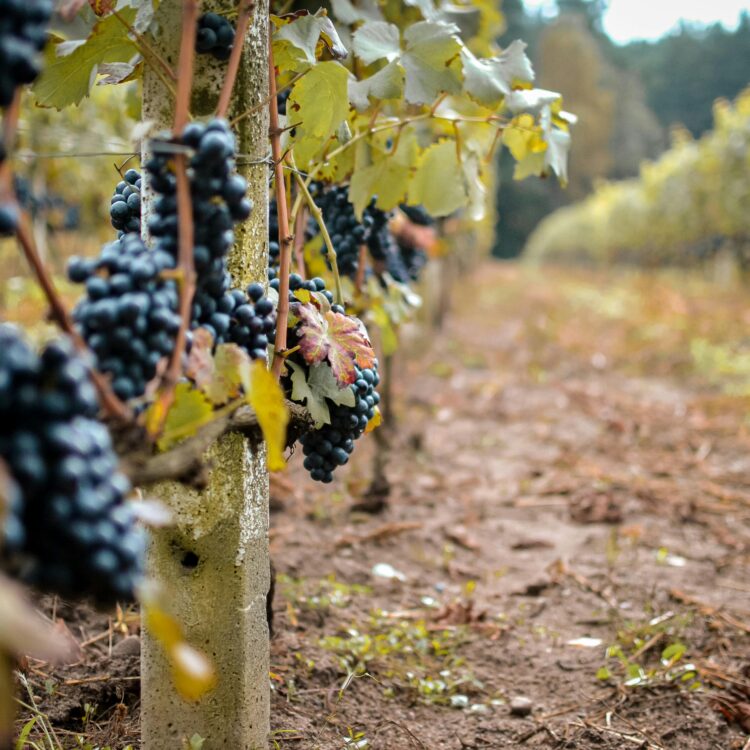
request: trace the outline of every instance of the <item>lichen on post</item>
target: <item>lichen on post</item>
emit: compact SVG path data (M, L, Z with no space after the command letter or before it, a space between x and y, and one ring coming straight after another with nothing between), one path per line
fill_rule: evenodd
M200 490L169 482L148 489L173 509L175 526L153 532L148 554L148 570L170 598L165 607L179 619L188 642L208 655L217 669L218 686L197 702L184 701L173 685L170 667L160 644L144 629L142 647L142 749L163 750L179 747L195 734L204 739L203 749L259 750L266 747L269 728L269 666L266 597L269 587L268 522L268 479L263 445L252 445L240 434L229 434L220 439L208 452L209 472L206 489ZM262 106L237 124L238 170L247 178L254 209L250 219L236 231L236 244L228 263L236 286L266 278L268 228L268 109ZM236 117L261 104L267 97L268 0L258 1L245 42L230 116ZM209 117L215 109L227 65L204 54L197 58L190 113L197 118ZM169 66L176 70L179 54L182 0L163 0L155 17L153 45ZM155 129L170 129L174 114L174 101L158 75L147 69L143 84L143 120L152 123ZM224 1L204 5L201 10L229 14L237 10L236 3ZM144 220L149 216L148 184L144 187Z

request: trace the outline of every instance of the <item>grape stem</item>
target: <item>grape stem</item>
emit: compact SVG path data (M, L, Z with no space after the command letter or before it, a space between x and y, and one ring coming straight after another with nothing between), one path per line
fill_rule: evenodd
M232 127L235 127L238 123L257 112L269 106L270 102L270 96L256 105L248 109L234 118L231 122ZM311 67L293 77L291 81L285 86L277 90L277 94L290 89L313 68Z
M255 0L239 0L238 15L234 43L227 66L227 69L215 115L220 118L226 118L230 106L232 93L239 69L240 60L243 49L243 43L249 27L251 19L255 9Z
M339 270L337 260L337 255L332 243L321 209L316 205L309 191L307 184L298 171L294 168L294 175L297 181L300 191L299 195L303 196L312 215L318 225L326 247L334 276L335 286L335 296L337 304L343 305L343 295Z
M268 52L269 74L269 91L270 135L274 168L279 235L280 267L280 280L276 335L274 346L276 355L283 354L287 345L287 331L289 307L289 279L291 264L291 239L281 145L276 87L276 76L272 42L269 34ZM275 356L273 362L273 373L279 379L283 365L283 357Z
M180 324L167 369L163 377L157 407L153 412L157 417L158 424L152 425L152 434L160 434L169 409L174 400L175 388L182 371L182 356L185 349L187 332L190 322L192 305L196 282L193 251L194 231L190 185L187 173L187 154L175 153L174 160L178 217L178 271ZM173 131L178 137L190 118L189 103L192 86L198 6L197 0L183 0L183 20L179 59L179 73Z

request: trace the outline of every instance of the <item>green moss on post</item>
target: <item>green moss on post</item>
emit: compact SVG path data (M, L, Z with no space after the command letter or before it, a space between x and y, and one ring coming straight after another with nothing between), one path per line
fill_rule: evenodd
M270 709L268 635L265 601L269 586L268 522L268 483L264 446L251 446L244 437L234 434L223 437L209 452L210 470L207 488L200 491L170 482L148 490L168 504L176 517L176 527L154 532L148 553L149 575L161 582L170 599L164 606L178 617L191 644L205 652L215 664L218 686L198 702L186 702L175 692L169 667L161 646L144 630L142 642L142 750L176 750L195 733L205 740L203 750L258 750L267 748ZM243 120L238 130L239 169L248 180L255 207L250 220L236 232L237 241L229 267L238 286L264 279L267 262L268 167L266 163L268 122L266 108ZM243 60L235 89L234 117L267 98L268 2L259 2L244 47ZM193 116L202 117L211 113L219 96L225 65L208 56L198 56L192 107ZM181 1L163 0L159 8L154 43L170 66L177 67L181 23ZM143 90L143 120L154 122L156 129L171 127L173 103L158 77L146 72ZM201 11L229 12L236 8L236 2L205 3ZM144 198L144 219L148 217L150 203L147 185Z

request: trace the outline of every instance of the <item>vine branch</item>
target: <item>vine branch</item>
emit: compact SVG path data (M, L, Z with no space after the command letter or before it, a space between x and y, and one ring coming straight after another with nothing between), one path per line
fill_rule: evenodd
M47 269L37 251L29 226L29 221L25 212L21 212L16 235L26 258L32 268L49 304L52 317L58 325L72 340L77 349L87 357L91 355L87 345L75 327ZM90 368L91 379L98 392L101 404L107 414L118 420L127 421L131 418L130 410L112 391L108 382L103 375L94 369Z
M181 152L174 154L174 162L178 216L178 242L179 302L180 324L167 369L164 375L154 414L156 422L152 427L152 434L160 433L170 407L174 399L175 388L182 370L182 357L185 347L187 333L190 323L193 297L195 292L195 274L193 250L194 240L194 227L190 186L187 171L187 154ZM179 59L179 75L173 129L175 136L179 136L189 119L189 104L192 85L195 52L194 48L197 22L198 0L183 0L183 20Z
M225 77L215 115L220 118L226 117L230 106L232 93L239 69L240 60L243 49L243 44L255 7L255 0L240 0L235 36L235 40L228 63Z
M287 330L289 307L289 279L291 263L291 237L282 157L276 84L276 76L272 42L269 37L268 56L269 78L270 139L271 139L279 234L280 264L279 272L280 280L276 335L274 346L276 355L273 361L273 372L276 377L280 377L283 364L283 357L279 355L285 351L287 344Z

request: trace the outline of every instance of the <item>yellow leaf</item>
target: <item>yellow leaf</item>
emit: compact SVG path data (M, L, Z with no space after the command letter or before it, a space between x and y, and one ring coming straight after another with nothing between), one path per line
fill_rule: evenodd
M382 415L380 411L379 407L376 406L374 410L374 416L369 420L365 429L365 435L373 431L382 424Z
M194 389L190 383L179 383L176 387L174 400L168 413L164 425L164 431L157 444L160 450L167 450L175 444L186 438L194 436L199 428L210 421L213 415L213 409L212 405L205 395L199 391Z
M173 681L176 689L184 699L196 701L215 687L217 680L213 664L203 653L183 641L168 649L168 654L171 664Z
M511 153L516 161L522 161L529 155L544 152L547 147L541 128L535 124L533 116L529 114L522 114L513 119L504 129L502 139L503 143Z
M286 466L283 454L286 444L286 429L289 418L288 411L285 404L283 391L272 374L267 368L264 362L258 360L252 364L250 388L246 398L254 410L268 447L268 467L270 471L280 471Z

